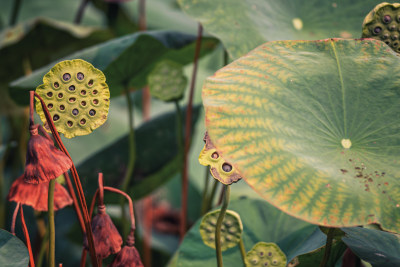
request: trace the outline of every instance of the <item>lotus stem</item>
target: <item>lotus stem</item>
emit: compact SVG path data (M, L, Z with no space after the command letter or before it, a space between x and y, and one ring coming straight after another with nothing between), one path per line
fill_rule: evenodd
M186 113L185 124L185 133L184 156L183 173L182 180L181 215L180 236L181 241L186 233L187 223L187 213L188 191L188 169L189 167L188 154L190 147L191 127L192 121L192 117L193 101L196 78L197 74L198 62L201 46L202 37L202 33L203 29L201 23L198 26L198 31L196 43L195 52L193 63L193 68L190 87L189 100L187 107Z
M20 9L22 0L14 0L14 2L12 8L11 16L10 17L9 26L14 26L16 24Z
M43 261L44 255L48 246L49 232L48 230L47 230L42 240L41 245L39 252L39 254L37 260L37 266L40 267L43 265Z
M33 256L31 244L28 230L26 224L23 211L23 207L21 203L19 206L21 223L23 231L24 236L26 241L26 243L28 250L30 259L29 266L30 267L35 267L34 258Z
M76 213L78 220L79 223L83 234L86 234L86 231L84 222L80 208L78 202L74 189L69 176L68 172L65 172L64 175L68 190L73 200L74 209Z
M246 259L246 251L243 240L241 237L239 244L240 251L244 267L245 265L246 267L245 257Z
M202 215L204 215L208 210L208 200L210 196L208 194L209 181L210 171L210 166L207 166L206 169L204 180L205 183L203 192L202 197L201 214Z
M89 0L82 0L82 1L76 14L74 21L74 23L78 25L80 24L85 10L89 2Z
M55 233L54 212L54 197L55 179L51 179L49 183L48 198L48 217L49 237L49 256L48 265L51 267L55 267Z
M329 228L327 235L327 237L325 249L324 255L322 260L320 264L320 267L325 267L329 259L330 254L333 241L334 233L335 232L335 228Z
M217 188L220 183L218 180L214 179L214 181L212 189L210 195L208 199L207 208L206 210L209 211L211 209L212 205L214 199L216 194Z
M225 184L224 189L225 187L224 194L224 198L220 212L217 221L215 233L215 241L216 251L217 261L218 267L223 267L223 263L221 245L221 228L224 217L229 203L230 191L230 186Z

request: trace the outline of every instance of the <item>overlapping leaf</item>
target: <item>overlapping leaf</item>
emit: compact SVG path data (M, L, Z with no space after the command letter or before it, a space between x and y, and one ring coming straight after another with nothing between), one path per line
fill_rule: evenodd
M29 256L28 251L26 247L22 241L10 233L0 228L0 266L5 267L24 267L28 266L29 260Z
M281 41L266 43L245 56L222 69L207 80L203 89L203 98L206 111L206 124L211 139L224 158L235 166L249 184L268 201L287 213L313 223L329 226L349 226L377 222L387 230L400 232L400 163L398 159L400 155L400 96L399 92L400 76L400 58L382 42L373 40L357 40L328 39L316 41Z
M193 59L196 36L177 32L165 31L156 31L152 32L141 32L114 39L109 41L72 54L62 59L76 59L79 58L89 62L105 73L112 97L117 95L127 87L132 87L138 89L145 85L147 76L157 62L164 59L170 59L184 65L190 63ZM11 84L10 94L14 99L20 103L27 103L29 90L33 90L41 81L44 74L48 72L51 67L61 60L50 64L36 71L28 77L21 78ZM217 40L213 38L203 38L201 53L201 57L216 48Z
M190 16L202 23L206 30L219 38L233 58L238 58L264 42L278 40L295 40L304 39L309 40L335 37L350 38L358 38L361 34L361 24L367 13L377 4L381 2L376 0L353 0L335 1L301 0L294 1L290 0L221 0L217 1L213 0L179 0L182 9Z

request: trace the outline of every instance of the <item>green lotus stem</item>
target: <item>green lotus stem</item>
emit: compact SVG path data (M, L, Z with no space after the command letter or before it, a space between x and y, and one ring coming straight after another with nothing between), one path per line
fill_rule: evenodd
M87 5L88 5L89 1L90 0L82 0L81 4L80 5L74 20L75 25L76 24L80 24L85 10Z
M177 130L177 136L178 152L183 158L184 148L183 130L182 117L182 112L179 104L178 101L174 101L176 109L177 121L176 120L177 125L176 128L177 126L176 132Z
M328 261L330 254L333 241L334 234L335 230L335 228L329 228L327 235L326 245L325 248L325 252L322 260L320 264L320 267L325 267Z
M204 215L208 210L207 211L208 197L208 192L209 182L210 166L208 166L207 165L204 179L205 183L204 188L202 196L201 214L202 215Z
M220 241L221 235L221 228L224 217L228 206L230 194L230 189L229 185L225 185L225 189L224 198L217 222L216 226L215 235L215 241L216 251L217 261L218 267L222 267L223 265L222 253L221 246L221 239Z
M124 177L122 181L122 185L121 190L127 192L128 187L133 173L136 157L135 137L134 132L134 125L133 108L132 101L130 95L129 90L126 86L125 90L128 110L129 130L129 134L128 138L129 142L129 155L126 172ZM126 213L124 208L125 204L125 198L121 195L120 205L122 210L123 226L123 232L126 233L128 229L125 222Z
M217 189L217 188L220 183L218 180L214 179L214 181L212 189L209 197L208 198L208 202L206 207L206 211L209 211L211 209L213 201L214 200Z
M43 263L44 255L47 249L47 247L49 236L49 231L46 231L42 241L37 260L37 266L40 267L44 264Z
M244 267L245 265L246 267L245 257L246 259L246 251L243 240L241 237L239 244L240 251Z
M48 198L48 215L49 235L49 257L48 266L53 267L55 267L55 233L54 212L54 197L55 179L51 179L49 183Z
M12 12L10 17L9 26L14 26L17 21L18 16L20 9L22 0L14 0L14 2L12 8Z

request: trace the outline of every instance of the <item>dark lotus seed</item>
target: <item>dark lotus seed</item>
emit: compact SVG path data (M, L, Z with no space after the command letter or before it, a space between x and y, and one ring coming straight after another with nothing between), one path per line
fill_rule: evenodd
M53 93L52 95L52 92L48 92L47 95L48 97L52 97Z
M261 252L259 253L260 257L263 257L265 255L263 254L265 253Z
M55 88L58 88L59 87L59 83L57 82L55 82L54 85Z
M85 119L81 119L80 122L83 126L86 122L86 120Z
M96 106L99 102L98 99L94 99L93 102Z
M219 155L217 152L213 152L215 153L212 153L211 157L214 159L216 159L220 156Z
M399 43L398 42L394 42L393 45L393 47L397 47Z
M73 123L72 121L68 121L67 124L69 127L72 127Z
M373 31L375 34L379 34L382 30L382 28L378 26L379 27L375 27Z
M77 79L79 80L83 80L84 78L84 74L80 72L77 74Z
M391 39L394 40L398 39L398 35L393 35L392 34Z
M97 90L93 90L92 94L95 95L99 92Z
M72 85L70 86L69 87L70 92L71 91L75 91L75 87L76 86Z
M50 103L47 105L48 109L49 109L53 108L53 104Z
M72 97L70 99L69 97L69 102L75 102L76 100L76 98Z
M89 115L92 116L94 116L96 113L96 111L92 109L89 111Z
M264 266L268 266L268 262L266 262L265 261Z
M385 41L385 44L389 45L390 43L390 41Z
M270 258L272 256L272 252L269 252L268 255Z
M82 90L81 93L82 95L86 95L86 90Z
M383 22L387 24L390 23L392 19L390 15L385 15L383 18Z
M65 73L64 75L63 73L63 80L66 81L70 80L71 76L69 73Z
M59 120L60 116L59 118L59 115L55 114L53 117L54 122L55 121Z
M93 80L91 80L88 82L88 86L92 86L93 84Z
M389 34L386 33L382 35L381 38L381 39L385 40L383 39L388 39L389 38Z
M390 31L394 31L396 28L396 26L395 25L392 25L388 26L388 28Z
M63 96L62 92L61 94L60 92L58 95L59 98L62 98Z
M232 170L232 166L230 164L226 163L225 162L222 166L223 171L228 172L230 172Z
M60 105L60 110L65 110L65 106L64 105Z
M86 101L82 101L81 104L82 106L86 106Z
M78 115L79 114L79 110L75 108L75 109L72 110L72 114L74 115Z

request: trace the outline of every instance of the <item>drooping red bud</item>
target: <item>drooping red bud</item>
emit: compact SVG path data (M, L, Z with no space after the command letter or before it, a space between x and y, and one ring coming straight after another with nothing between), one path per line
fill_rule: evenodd
M92 227L94 242L96 250L96 253L99 258L105 258L120 251L123 242L121 237L117 229L113 223L109 215L105 211L105 206L101 204L98 208L98 213L93 217L92 222ZM83 244L86 249L88 249L88 243L86 237Z
M53 142L44 130L41 129L41 132L45 133L45 136L39 135L38 130L43 126L37 125L31 125L30 130L31 135L28 144L25 168L25 181L28 183L37 184L51 181L49 180L54 179L70 169L72 165L71 159L55 147Z
M134 245L133 233L132 233L130 234L129 234L127 239L126 244L117 255L113 261L109 266L110 267L144 267L139 254L135 246Z
M24 174L14 181L9 191L7 198L10 201L20 202L21 204L26 205L32 206L34 210L43 211L48 211L48 194L49 182L45 183L35 184L31 184L24 181ZM63 186L56 182L55 184L54 201L54 210L56 211L63 208L68 205L72 205L73 201L66 189Z

